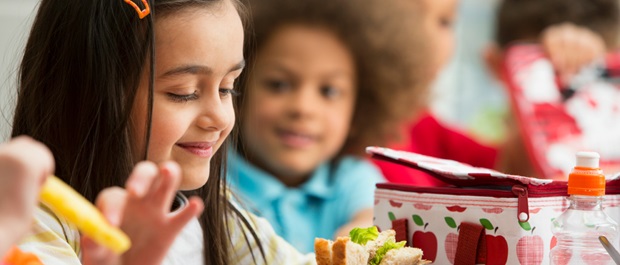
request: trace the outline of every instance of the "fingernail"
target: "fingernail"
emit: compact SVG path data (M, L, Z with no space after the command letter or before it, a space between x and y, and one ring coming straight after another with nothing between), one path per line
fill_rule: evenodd
M150 184L147 179L143 178L138 178L138 180L130 183L129 190L139 197L143 197L145 195ZM149 162L141 162L137 164L134 170L134 174L145 175L157 175L158 170L156 166Z

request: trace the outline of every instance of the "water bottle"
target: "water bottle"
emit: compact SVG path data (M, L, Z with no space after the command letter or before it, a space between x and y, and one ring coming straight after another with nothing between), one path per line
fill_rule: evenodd
M599 167L599 154L594 152L578 152L576 156L576 165L570 174L568 182L569 208L563 213L552 221L552 231L557 240L557 245L551 250L550 255L551 264L615 264L600 242L598 237L602 235L607 237L615 246L618 241L619 228L617 223L604 212L602 204L605 192L605 177Z

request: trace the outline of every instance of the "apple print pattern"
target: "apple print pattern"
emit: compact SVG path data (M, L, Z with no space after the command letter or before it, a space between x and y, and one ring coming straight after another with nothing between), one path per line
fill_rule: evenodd
M421 248L423 252L423 258L431 261L435 261L437 253L437 249L438 243L435 234L429 231L426 231L426 229L429 224L424 222L422 218L418 215L413 214L412 219L416 225L424 228L421 230L416 230L413 234L412 239L412 243L413 247Z
M500 235L496 235L497 231L500 227L495 227L488 219L480 219L481 225L487 230L491 230L486 232L485 238L486 242L487 259L487 265L505 265L508 257L508 245L506 239Z
M520 264L525 265L538 265L542 264L544 253L544 246L542 238L538 235L534 235L534 231L536 227L532 228L528 222L519 222L519 224L523 230L530 232L530 235L526 235L520 238L517 243L517 257Z
M451 264L454 264L458 241L458 233L450 232L446 237L445 241L444 242L444 246L447 258ZM454 231L458 232L458 227L456 223L452 217L447 216L444 219L446 223L450 228L455 229L457 229Z

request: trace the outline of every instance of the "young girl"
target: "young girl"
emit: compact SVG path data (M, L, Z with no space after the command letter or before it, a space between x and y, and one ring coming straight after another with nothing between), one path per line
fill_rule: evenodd
M46 177L54 172L54 164L52 154L44 145L35 141L28 137L18 137L6 143L0 145L0 263L2 263L2 258L13 245L17 244L22 237L29 231L36 207L39 190Z
M55 157L56 174L91 201L97 200L97 204L112 223L120 226L130 237L133 247L119 258L106 253L86 239L81 242L77 230L44 206L36 213L35 231L20 246L23 250L35 253L47 264L166 264L301 264L313 261L313 256L302 256L275 234L266 222L242 211L229 202L223 166L227 136L232 130L235 118L233 108L234 85L244 66L242 8L236 0L192 0L122 1L42 0L29 37L20 69L19 92L12 135L29 135L49 146ZM181 194L196 196L187 201ZM117 188L110 186L125 186L126 190Z
M241 137L241 148L228 159L231 183L239 192L248 206L270 221L278 234L286 239L303 252L312 252L315 237L331 238L347 234L351 228L371 226L373 217L373 195L376 182L383 181L380 172L363 157L365 146L381 145L399 134L398 124L410 115L405 110L416 106L424 96L423 92L414 88L419 78L405 73L415 73L418 54L415 39L415 19L401 9L400 1L355 0L320 1L258 0L251 3L257 43L248 47L256 48L257 54L253 71L249 72L250 77L240 115Z

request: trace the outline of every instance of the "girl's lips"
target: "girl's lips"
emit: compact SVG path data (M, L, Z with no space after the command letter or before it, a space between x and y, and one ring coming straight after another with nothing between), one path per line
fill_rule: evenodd
M176 145L189 152L200 157L205 158L211 157L213 153L213 146L214 146L216 142L187 142L185 143L177 143Z

